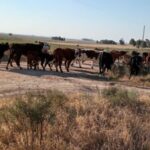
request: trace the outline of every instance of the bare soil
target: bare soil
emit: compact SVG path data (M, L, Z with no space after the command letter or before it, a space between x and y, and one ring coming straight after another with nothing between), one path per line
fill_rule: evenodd
M21 65L24 69L20 71L17 67L9 68L9 70L5 69L6 65L3 61L0 65L0 97L12 96L18 94L23 94L30 91L31 92L37 90L45 90L54 89L59 90L65 93L74 93L72 94L81 93L92 94L96 93L96 92L108 87L115 86L125 88L132 90L137 91L142 94L147 93L149 96L150 92L150 87L141 87L129 86L124 82L122 82L112 81L105 77L99 77L98 72L98 67L95 67L93 71L90 67L90 62L87 62L87 63L83 65L83 68L79 68L76 64L74 67L70 67L70 71L71 72L67 73L63 66L64 73L56 72L55 73L55 69L53 66L53 71L49 71L47 67L46 71L39 70L37 71L31 70L27 70L26 67L26 63L22 62Z

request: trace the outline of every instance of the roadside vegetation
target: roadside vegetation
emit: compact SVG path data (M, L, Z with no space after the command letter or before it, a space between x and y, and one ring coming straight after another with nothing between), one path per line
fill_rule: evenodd
M79 95L66 95L58 91L53 91L28 93L24 96L18 96L13 100L7 100L7 103L0 105L0 149L3 150L7 149L12 150L77 150L96 150L98 149L105 150L109 149L114 150L149 150L150 148L150 104L149 97L141 98L137 93L118 88L109 88L102 91L97 91L97 95Z

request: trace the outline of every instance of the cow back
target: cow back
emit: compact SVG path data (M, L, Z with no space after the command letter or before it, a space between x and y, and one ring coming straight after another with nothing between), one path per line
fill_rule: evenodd
M58 59L62 59L71 60L75 59L75 50L73 49L65 48L67 49L58 48L54 50L54 57Z

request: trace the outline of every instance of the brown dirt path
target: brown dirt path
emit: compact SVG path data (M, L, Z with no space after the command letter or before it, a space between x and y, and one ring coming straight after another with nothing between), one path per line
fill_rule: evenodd
M77 67L71 67L69 73L58 73L54 71L50 72L49 70L45 71L41 71L41 70L37 71L31 70L26 70L26 63L22 63L21 65L22 65L24 69L20 71L17 67L11 68L8 71L4 68L6 67L6 63L2 63L1 65L0 63L0 97L9 96L17 94L21 94L26 92L29 91L41 90L56 89L62 91L66 93L87 93L96 93L98 89L99 90L112 86L117 86L131 90L137 91L143 94L144 93L150 94L150 88L140 88L128 86L118 82L112 82L108 80L105 78L99 77L97 73L98 72L98 68L96 66L94 70L90 69L89 63L84 65L84 69L81 69L76 66ZM65 72L64 68L63 69Z

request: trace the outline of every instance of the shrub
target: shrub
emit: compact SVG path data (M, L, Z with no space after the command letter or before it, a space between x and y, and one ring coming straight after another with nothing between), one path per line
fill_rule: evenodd
M135 101L136 103L138 97L136 93L123 89L112 87L113 88L104 89L103 92L102 91L104 97L108 99L113 106L126 106L135 104Z
M118 78L124 77L125 75L129 75L129 69L126 65L120 64L114 64L112 67L112 77L117 79Z
M63 93L56 91L49 91L47 92L42 94L41 92L37 93L29 93L24 97L18 97L12 106L8 108L3 109L1 114L1 118L2 117L6 127L8 127L9 130L10 128L11 135L10 137L16 141L11 141L9 137L7 140L4 140L4 143L9 143L9 145L18 145L18 148L22 149L22 147L26 148L27 149L37 149L38 147L42 149L46 149L44 147L44 139L47 132L46 126L53 125L55 120L55 117L57 109L63 105L66 98ZM19 135L19 139L14 136Z

